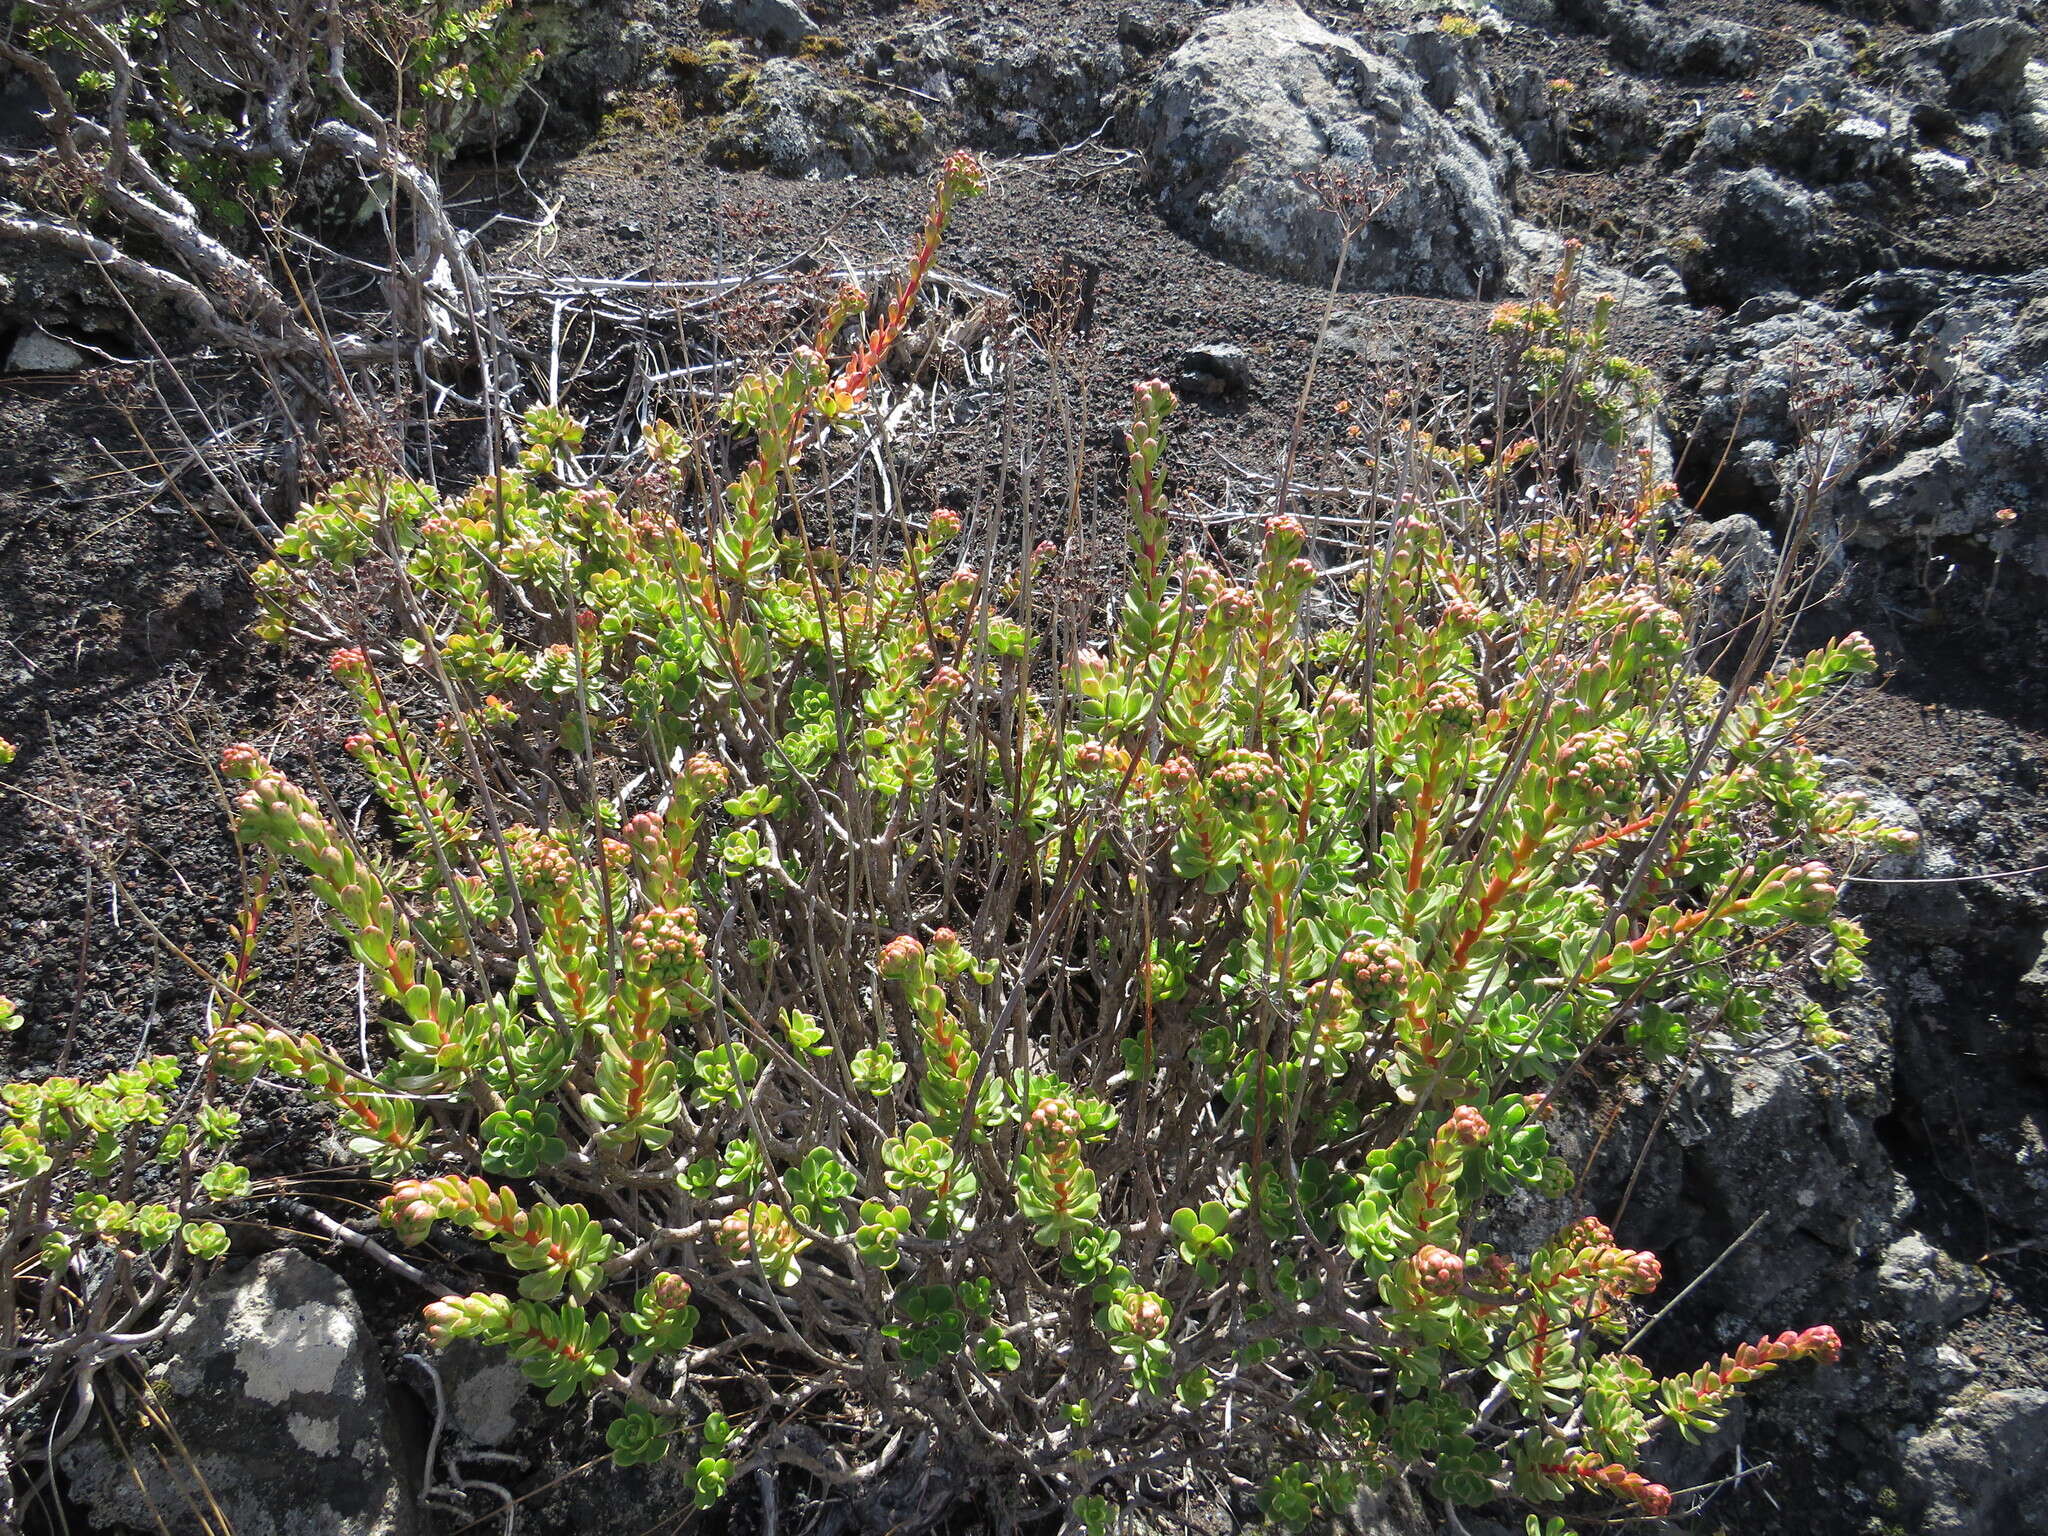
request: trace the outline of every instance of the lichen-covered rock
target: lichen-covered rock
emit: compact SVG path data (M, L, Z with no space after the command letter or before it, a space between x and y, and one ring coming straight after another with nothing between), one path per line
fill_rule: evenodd
M796 0L703 0L699 16L706 26L739 33L752 38L783 45L794 44L818 31L817 25Z
M945 105L966 143L1014 152L1018 147L1049 148L1083 139L1101 129L1113 111L1115 96L1127 77L1122 50L1085 37L1080 30L1049 34L999 20L963 32L915 29L875 41L854 58L856 72Z
M1350 287L1465 297L1495 289L1509 256L1509 217L1505 194L1514 167L1497 124L1453 81L1439 88L1450 113L1432 103L1429 86L1409 58L1329 31L1286 0L1229 11L1206 22L1162 63L1153 85L1135 111L1129 138L1145 154L1151 186L1169 219L1201 244L1236 263L1318 283L1332 277L1340 246L1340 219L1303 178L1325 169L1351 175L1363 197L1387 204L1354 243L1345 276Z
M1724 188L1711 222L1711 240L1721 272L1716 285L1732 296L1742 297L1785 290L1789 283L1802 290L1853 274L1856 258L1854 243L1835 229L1832 204L1826 194L1759 167L1732 178Z
M1960 109L1975 107L2010 108L2017 104L2026 82L2026 66L2039 49L2042 35L2024 23L2011 17L1988 17L1967 22L1899 46L1886 61L1903 76L1909 88L1925 98Z
M809 65L793 59L774 59L732 82L739 98L734 109L712 136L707 150L713 163L735 169L759 169L795 179L831 179L917 169L935 154L936 138L924 115L900 101L874 102L854 91L834 86Z
M1763 94L1731 144L1725 136L1712 150L1725 163L1737 157L1766 164L1810 183L1826 185L1895 174L1921 141L1912 121L1911 103L1896 95L1877 90L1856 73L1854 48L1837 33L1815 40L1808 60L1779 77ZM1705 153L1695 157L1695 166L1708 159Z
M1752 28L1715 17L1697 18L1673 14L1662 7L1633 0L1569 0L1559 8L1569 17L1605 35L1615 59L1634 67L1669 74L1729 78L1744 75L1755 65L1759 51L1758 34Z
M61 1458L71 1497L103 1524L156 1532L161 1518L174 1536L204 1536L223 1527L193 1513L215 1503L235 1536L414 1536L419 1530L407 1449L398 1437L375 1347L350 1289L334 1272L296 1251L281 1250L207 1281L167 1338L168 1360L156 1373L157 1398L177 1437L171 1442L129 1396L118 1398L119 1442L98 1433L85 1435Z
M1982 1308L1990 1300L1990 1283L1983 1271L1945 1253L1919 1233L1908 1233L1890 1245L1882 1256L1877 1275L1878 1300L1887 1316L1910 1325L1932 1328L1944 1327Z
M1714 562L1714 575L1704 591L1706 631L1710 644L1721 644L1735 637L1742 624L1763 609L1779 566L1779 555L1770 533L1752 517L1736 513L1709 523L1700 523L1685 533L1685 544L1692 552Z
M2036 273L2014 278L1958 279L1941 284L1947 299L1915 327L1908 340L1915 361L1935 383L1938 407L1949 430L1939 441L1915 449L1861 481L1862 514L1852 531L1864 547L1934 539L1964 539L2040 578L2048 574L2048 400L2048 274Z
M1716 490L1723 506L1748 504L1787 517L1815 485L1827 447L1816 430L1825 422L1835 434L1880 433L1903 411L1892 377L1896 363L1885 333L1864 323L1857 315L1785 296L1762 296L1743 303L1704 350L1700 372L1686 387L1697 401L1693 434L1697 461L1716 466ZM1837 481L1815 514L1826 516L1844 489Z
M463 1339L446 1349L431 1362L439 1377L441 1403L447 1415L447 1428L467 1444L487 1450L501 1449L538 1418L541 1396L532 1389L519 1364L503 1349Z
M1904 1461L1917 1518L1911 1528L1925 1536L2031 1536L2048 1530L2048 1504L2040 1496L2041 1447L2048 1444L2048 1389L2021 1389L1962 1395L1934 1424L1908 1441Z

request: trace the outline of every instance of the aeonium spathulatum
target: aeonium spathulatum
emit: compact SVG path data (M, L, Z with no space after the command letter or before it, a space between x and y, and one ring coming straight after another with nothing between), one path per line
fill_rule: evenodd
M356 482L308 507L267 582L274 626L317 630L325 598L399 560L427 627L351 646L342 681L379 725L371 780L397 838L359 842L257 752L235 753L244 838L298 864L388 1012L385 1060L368 1068L246 1016L213 1042L223 1066L290 1075L336 1106L375 1172L398 1181L385 1218L408 1241L451 1225L489 1242L523 1284L438 1303L436 1333L504 1343L551 1392L595 1391L629 1406L613 1450L634 1461L693 1445L707 1491L786 1450L784 1389L836 1406L804 1432L851 1468L870 1461L904 1415L971 1439L990 1475L1052 1480L1082 1510L1135 1494L1133 1447L1186 1444L1188 1461L1263 1480L1281 1516L1330 1502L1346 1479L1417 1475L1457 1501L1599 1489L1645 1511L1662 1496L1634 1463L1657 1424L1700 1431L1754 1369L1827 1351L1739 1350L1721 1370L1661 1382L1603 1341L1659 1279L1656 1260L1580 1219L1528 1253L1492 1252L1473 1232L1489 1198L1570 1193L1539 1090L1604 1039L1679 1044L1689 1028L1755 1018L1761 958L1796 962L1854 860L1890 834L1827 786L1795 726L1832 684L1871 665L1868 645L1841 640L1730 695L1689 663L1686 572L1659 555L1668 494L1506 497L1521 469L1410 437L1444 489L1374 535L1346 587L1324 577L1303 523L1276 517L1242 573L1175 551L1164 447L1171 391L1138 386L1128 454L1134 586L1104 638L1056 647L1043 622L1041 555L1010 576L960 565L961 518L939 511L873 564L804 536L814 469L882 378L886 349L835 366L830 335L744 386L728 415L748 466L730 487L700 486L676 427L652 432L630 497L575 476L567 424L542 418L519 465L464 497ZM1301 614L1319 586L1338 617L1312 630Z

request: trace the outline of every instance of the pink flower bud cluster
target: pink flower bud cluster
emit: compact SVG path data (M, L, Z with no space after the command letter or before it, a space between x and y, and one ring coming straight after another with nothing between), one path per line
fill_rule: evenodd
M1279 764L1270 754L1252 749L1233 749L1226 752L1211 773L1209 782L1219 796L1247 806L1278 790L1282 781L1282 772Z
M1720 1375L1725 1379L1758 1373L1780 1363L1812 1357L1823 1364L1835 1364L1843 1351L1842 1341L1836 1330L1824 1324L1797 1332L1788 1330L1775 1337L1741 1345L1730 1355L1724 1356Z
M1336 980L1324 980L1311 985L1304 993L1303 1010L1305 1019L1325 1030L1341 1021L1350 1008L1352 1001L1348 989Z
M882 946L878 958L878 967L883 977L902 978L914 974L924 959L924 947L913 937L903 935L889 941Z
M558 839L526 826L514 826L506 830L505 842L514 877L525 890L537 894L558 894L570 888L576 875L576 860Z
M1771 915L1780 915L1800 923L1820 923L1834 911L1839 894L1833 870L1819 860L1775 870L1747 901L1746 906L1765 906L1774 909Z
M693 1288L685 1278L671 1272L662 1272L655 1275L648 1286L655 1303L668 1311L679 1311L690 1303Z
M1174 398L1172 388L1162 379L1156 377L1134 382L1131 387L1133 396L1133 410L1145 414L1150 407L1171 402Z
M1106 771L1120 774L1128 768L1130 761L1129 753L1112 743L1090 741L1082 744L1075 751L1075 768L1083 772L1099 772Z
M1027 1122L1027 1130L1033 1138L1047 1145L1070 1143L1078 1139L1083 1127L1082 1116L1067 1099L1055 1097L1043 1100L1035 1106Z
M715 1230L715 1239L721 1249L734 1259L748 1258L754 1251L755 1221L753 1208L742 1208L731 1212L721 1219Z
M1559 1245L1578 1253L1574 1272L1597 1279L1602 1290L1611 1294L1646 1294L1656 1289L1662 1279L1661 1262L1650 1251L1625 1249L1616 1244L1610 1228L1590 1215L1569 1226L1558 1238Z
M1660 655L1676 655L1684 647L1684 625L1680 616L1651 591L1644 588L1634 588L1622 595L1617 604L1619 620L1634 643Z
M780 1205L757 1203L731 1212L720 1220L714 1232L715 1240L723 1251L737 1261L756 1256L769 1259L796 1252L805 1243Z
M683 777L700 794L706 797L722 793L730 784L730 772L723 763L708 753L697 752L688 759L683 770Z
M1662 1279L1661 1262L1652 1251L1616 1249L1620 1269L1625 1277L1626 1288L1636 1294L1647 1294L1657 1289Z
M1414 1255L1412 1265L1417 1283L1427 1292L1441 1296L1453 1295L1463 1286L1465 1274L1465 1263L1461 1257L1439 1246L1424 1244Z
M486 1335L503 1330L511 1317L512 1305L508 1298L494 1293L475 1293L465 1296L444 1298L425 1307L424 1314L428 1327L429 1342L439 1349L459 1338Z
M1211 606L1216 622L1227 628L1241 627L1248 624L1257 611L1257 599L1253 593L1243 587L1227 586L1218 590Z
M1340 686L1330 690L1324 703L1325 719L1330 729L1340 734L1353 730L1365 719L1365 701L1354 691Z
M380 1217L384 1224L392 1229L406 1246L412 1246L425 1239L439 1215L438 1209L426 1196L424 1186L417 1179L404 1179L393 1185L391 1194L380 1205Z
M1168 1325L1169 1313L1163 1298L1155 1292L1127 1289L1117 1293L1115 1300L1125 1319L1125 1331L1135 1337L1148 1340L1162 1337Z
M637 915L629 925L624 946L638 967L652 976L669 976L679 974L703 962L706 942L698 928L696 909L685 906L676 908L654 908Z
M236 743L226 748L221 756L220 769L225 776L247 780L252 780L269 772L269 765L259 750L249 743Z
M1794 898L1793 914L1803 921L1822 922L1834 909L1840 896L1834 873L1826 864L1819 861L1810 861L1798 867L1787 881L1787 888Z
M1625 798L1634 788L1639 764L1625 736L1617 730L1598 730L1578 733L1568 738L1560 749L1559 768L1563 781L1597 803Z
M1596 1217L1586 1216L1574 1222L1560 1233L1558 1241L1561 1246L1578 1249L1613 1245L1613 1235L1611 1229Z
M941 172L940 196L947 201L963 196L972 197L984 191L986 181L985 173L978 159L968 151L956 150L948 155Z
M1400 995L1407 987L1410 965L1405 952L1393 941L1375 937L1366 937L1359 940L1343 954L1340 962L1345 977L1363 1006L1385 1006Z
M1481 1111L1470 1105L1460 1105L1453 1109L1447 1118L1444 1128L1466 1146L1477 1146L1486 1141L1490 1135L1491 1127Z
M1423 709L1443 727L1451 729L1469 729L1479 719L1480 705L1476 692L1468 685L1460 682L1440 681L1432 686L1423 702Z
M626 822L624 830L629 847L643 858L656 857L666 840L666 820L657 813L648 811L637 813Z
M1298 548L1307 540L1307 530L1299 519L1289 514L1280 514L1265 519L1264 530L1268 549L1277 552L1276 545L1290 549Z
M369 672L369 663L366 653L360 648L350 647L335 650L329 657L328 668L331 675L339 679L350 680L367 676Z
M1461 595L1452 597L1445 602L1443 612L1443 622L1452 628L1469 631L1483 627L1486 617L1486 610L1470 598Z

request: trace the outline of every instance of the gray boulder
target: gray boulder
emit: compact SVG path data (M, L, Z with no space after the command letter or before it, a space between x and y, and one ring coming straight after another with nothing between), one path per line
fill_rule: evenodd
M658 34L648 22L630 15L623 0L587 0L581 4L552 9L545 24L546 44L532 88L494 105L471 101L454 133L457 152L474 155L527 142L552 112L566 112L591 124L599 120L618 95L648 81L647 70L657 51Z
M1713 337L1695 387L1699 403L1697 452L1720 467L1719 489L1788 511L1814 482L1817 450L1854 472L1829 488L1817 513L1856 553L1921 559L1937 543L1967 545L2013 589L2014 576L2048 577L2048 274L1988 278L1903 268L1861 280L1848 290L1849 309L1764 296L1745 303Z
M1719 1267L1693 1299L1684 1324L1699 1330L1701 1343L1752 1337L1839 1316L1867 1270L1867 1254L1892 1242L1899 1181L1874 1124L1891 1109L1889 1023L1873 999L1857 999L1834 1008L1833 1020L1850 1038L1826 1057L1814 1053L1792 1029L1777 1029L1746 1045L1710 1035L1692 1066L1677 1070L1677 1082L1638 1088L1639 1104L1609 1134L1586 1190L1591 1210L1612 1214L1632 1188L1625 1219L1615 1225L1622 1241L1653 1248L1671 1272L1697 1274L1718 1259ZM1559 1155L1575 1165L1601 1128L1590 1124L1559 1140ZM1767 1231L1730 1250L1734 1237L1768 1209ZM1668 1101L1661 1129L1649 1130ZM1796 1007L1788 988L1786 1013Z
M1840 466L1856 469L1858 460L1840 451L1865 434L1880 437L1903 412L1886 337L1851 314L1787 297L1760 297L1743 304L1715 336L1696 385L1699 408L1693 452L1704 462L1717 465L1716 493L1764 506L1788 517L1817 486L1822 492L1813 513L1831 528L1849 489Z
M1963 1395L1923 1432L1908 1440L1903 1461L1919 1518L1910 1528L1927 1536L2027 1536L2048 1531L2048 1506L2039 1495L2040 1452L2048 1440L2048 1390L2032 1388Z
M1255 376L1251 355L1243 348L1232 344L1212 343L1190 348L1181 355L1176 385L1185 393L1204 395L1241 394L1253 384Z
M1668 74L1734 78L1745 74L1756 65L1759 51L1758 33L1752 28L1721 19L1675 15L1661 7L1634 0L1569 0L1559 8L1570 18L1606 36L1615 58L1636 68Z
M1945 1327L1984 1307L1990 1301L1990 1283L1983 1271L1947 1255L1918 1233L1908 1233L1889 1246L1882 1255L1877 1278L1879 1300L1885 1315L1904 1323L1932 1328Z
M1886 64L1899 71L1919 94L1961 110L1981 105L2006 110L2017 104L2026 83L2026 67L2041 45L2041 33L2009 16L1974 20L1901 45L1887 56Z
M2018 997L2037 1021L2048 1020L2048 935L2044 935L2032 963L2018 984ZM2041 1059L2044 1070L2048 1070L2048 1031L2041 1035Z
M1987 18L2010 18L2018 13L2017 0L1895 0L1895 7L1909 24L1922 31L1936 31Z
M1861 482L1862 514L1851 532L1864 547L1919 544L1931 538L1964 539L2041 579L2048 574L2048 398L2048 273L2020 277L1956 281L1948 290L1952 297L1921 321L1908 338L1914 361L1934 383L1946 431L1939 440L1916 448Z
M1752 517L1738 513L1686 530L1685 545L1693 552L1714 562L1716 571L1705 593L1706 634L1710 644L1732 642L1745 621L1759 613L1767 600L1780 562L1771 534Z
M701 20L706 26L781 45L794 44L818 31L817 25L795 0L704 0L699 12Z
M171 1441L130 1398L120 1405L120 1441L99 1433L83 1437L61 1459L71 1496L104 1525L156 1532L165 1521L173 1536L196 1536L224 1528L195 1514L215 1503L235 1536L415 1536L419 1530L407 1449L398 1437L376 1351L352 1292L337 1274L294 1250L269 1253L241 1270L211 1276L168 1336L168 1363L158 1370L156 1397L177 1438Z
M2038 156L2048 149L2048 60L2032 59L2025 66L2020 97L2012 117L2012 135L2015 149L2021 154Z
M86 353L68 343L37 328L28 328L18 335L9 351L2 371L9 373L75 372L88 365L89 359Z
M1336 264L1342 227L1318 190L1301 179L1324 170L1349 176L1365 197L1392 197L1354 244L1346 272L1348 286L1469 298L1496 285L1509 255L1509 215L1504 193L1513 168L1498 127L1453 81L1439 91L1457 117L1433 104L1427 83L1407 59L1330 32L1287 0L1236 9L1208 21L1166 60L1135 114L1131 140L1145 155L1152 187L1169 219L1207 249L1250 267L1313 282L1328 281Z
M1911 103L1874 89L1856 71L1854 50L1837 34L1817 40L1809 60L1783 74L1762 94L1737 143L1730 145L1725 134L1709 153L1726 163L1736 154L1765 163L1812 183L1826 185L1887 175L1897 170L1919 141L1911 120Z
M1711 221L1711 239L1724 270L1719 282L1734 296L1742 297L1784 290L1788 283L1799 291L1848 274L1856 258L1853 244L1835 231L1832 202L1827 195L1758 167L1728 181Z

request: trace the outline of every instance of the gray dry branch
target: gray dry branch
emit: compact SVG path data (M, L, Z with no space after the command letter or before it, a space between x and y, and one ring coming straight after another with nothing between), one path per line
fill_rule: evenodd
M403 59L390 104L373 102L360 86L364 15L333 0L234 0L202 6L183 0L148 18L126 5L80 0L29 0L0 39L0 60L34 84L43 101L44 144L0 146L0 234L90 263L122 293L168 304L207 341L300 377L337 380L366 369L413 364L429 377L475 366L494 387L510 382L511 352L489 300L478 246L451 218L430 158L431 138L404 109ZM277 187L346 187L383 215L389 254L380 271L381 305L348 327L334 327L314 288L228 238L250 202Z

